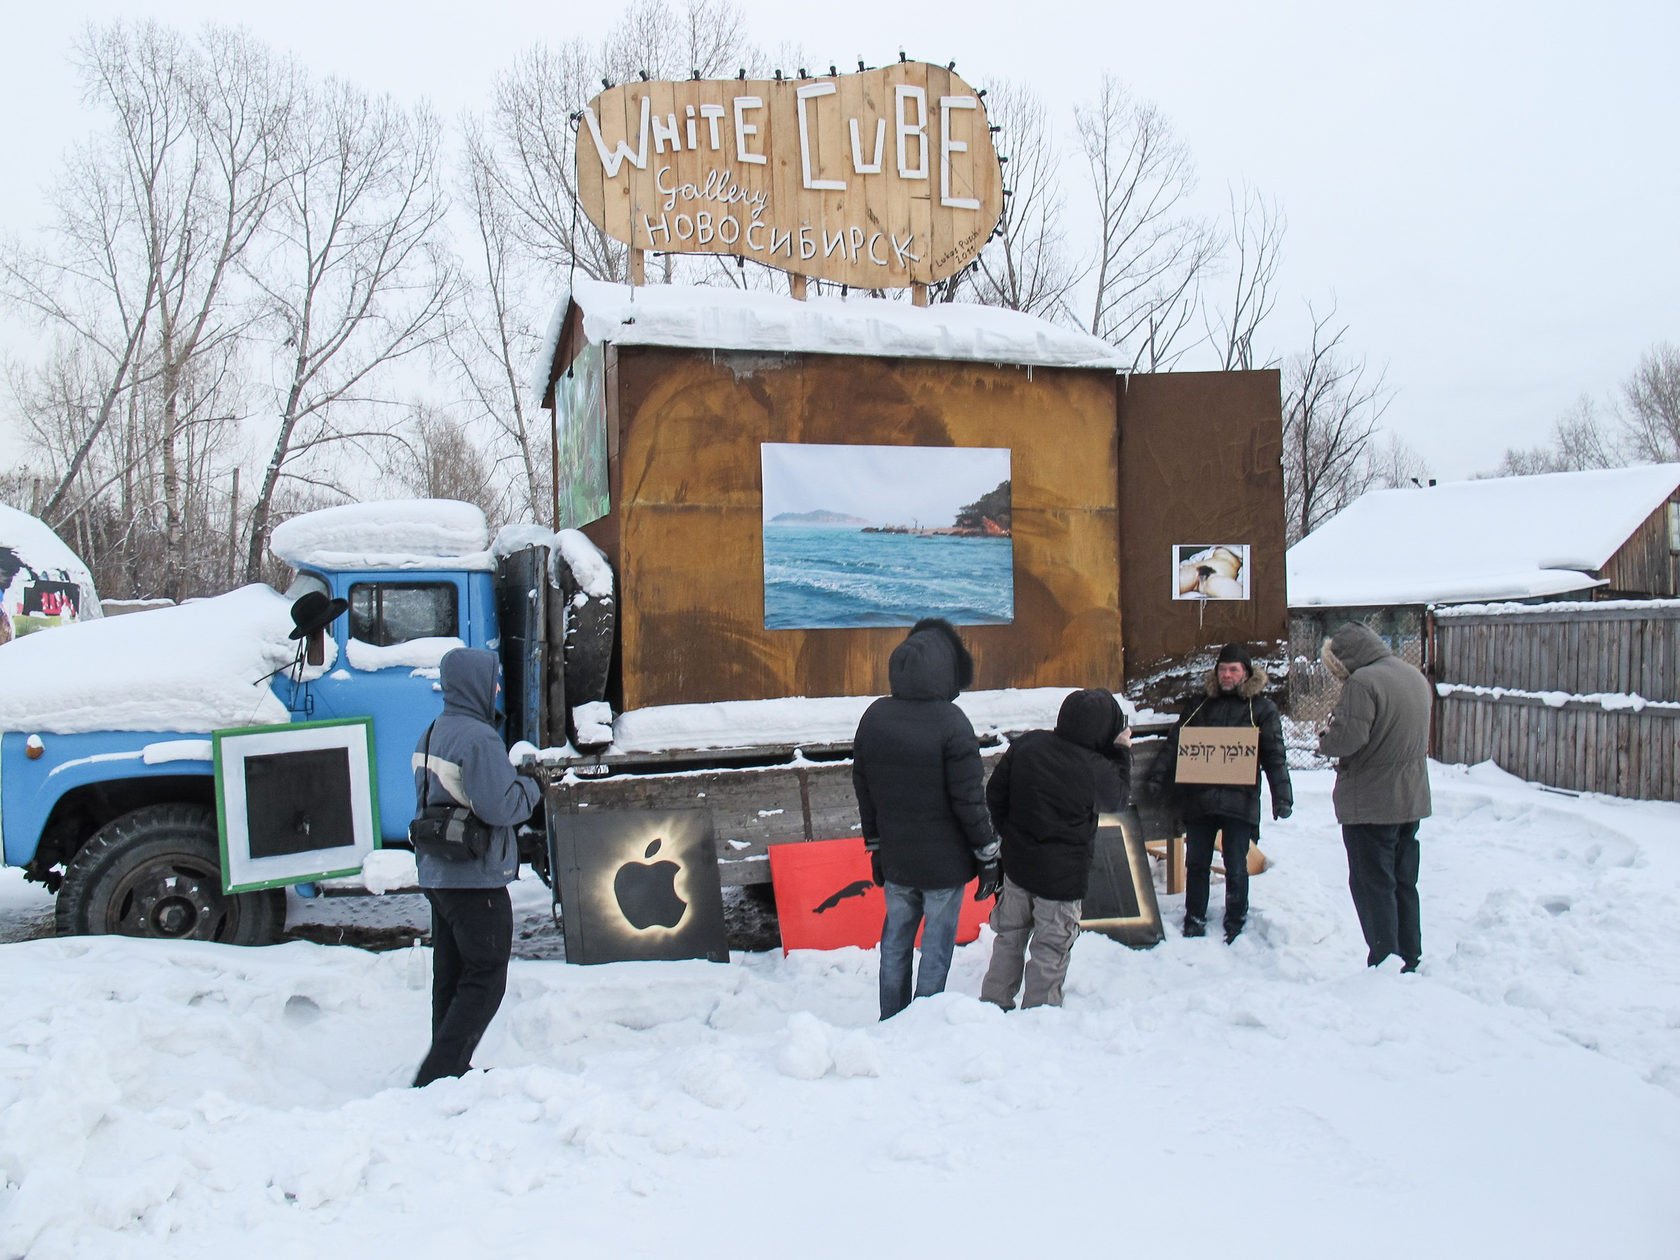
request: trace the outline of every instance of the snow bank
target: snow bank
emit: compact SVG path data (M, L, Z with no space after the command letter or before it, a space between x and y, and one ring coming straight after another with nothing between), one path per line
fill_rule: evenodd
M1364 495L1287 551L1287 577L1289 606L1352 607L1412 603L1518 600L1593 589L1605 583L1591 576L1680 485L1680 463L1450 483L1431 487L1381 490Z
M219 597L151 611L81 623L48 633L31 635L0 648L0 729L67 733L104 730L201 732L213 729L289 721L289 714L264 677L293 659L298 645L287 638L293 627L287 600L267 586L251 585ZM307 669L305 678L315 678L332 666L337 646L328 638L325 664Z
M296 516L276 527L269 544L272 554L296 568L491 570L495 565L489 549L488 524L482 511L472 504L450 500L391 500L341 505Z
M1117 1236L1137 1255L1350 1256L1673 1256L1677 1215L1671 1185L1680 1127L1680 885L1680 806L1549 794L1488 768L1436 767L1423 853L1424 967L1417 977L1365 969L1326 772L1298 774L1296 815L1264 830L1272 867L1252 883L1252 926L1234 945L1178 937L1139 953L1088 933L1075 944L1064 1008L1004 1014L976 1000L991 936L957 950L948 991L878 1024L875 952L735 954L729 963L566 964L517 959L505 1002L476 1056L484 1071L418 1091L406 1088L429 1031L428 949L374 953L296 943L260 950L100 938L25 941L0 949L0 1254L33 1256L538 1255L791 1254L814 1257L1042 1253L1048 1220L1058 1240ZM556 931L516 886L521 954ZM1116 1173L1117 1141L1139 1152Z
M937 303L926 307L859 294L843 297L814 296L804 302L783 294L686 285L627 286L579 277L557 305L532 387L543 394L568 307L574 299L583 312L583 333L589 342L794 353L863 355L1126 371L1130 363L1107 342L1020 312L964 303Z

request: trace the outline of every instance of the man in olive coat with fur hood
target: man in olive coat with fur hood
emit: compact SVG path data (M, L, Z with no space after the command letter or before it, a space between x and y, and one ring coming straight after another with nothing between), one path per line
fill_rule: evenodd
M1344 680L1342 690L1317 750L1338 760L1333 800L1349 860L1350 888L1367 945L1370 967L1397 953L1406 972L1416 971L1422 953L1417 881L1420 861L1419 820L1432 813L1427 764L1432 697L1430 685L1418 669L1397 657L1375 632L1361 624L1349 621L1324 642L1320 656L1333 675Z

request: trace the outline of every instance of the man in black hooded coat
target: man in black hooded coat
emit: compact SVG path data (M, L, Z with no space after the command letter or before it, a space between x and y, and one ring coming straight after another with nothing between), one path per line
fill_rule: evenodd
M1263 669L1256 669L1245 645L1231 642L1223 646L1202 693L1186 699L1177 724L1150 770L1147 782L1157 796L1171 788L1171 798L1184 822L1186 842L1186 896L1183 936L1204 936L1214 836L1220 839L1226 881L1224 927L1227 944L1242 932L1248 909L1248 848L1258 838L1260 819L1260 776L1263 772L1270 788L1273 819L1287 819L1292 812L1293 796L1277 705L1261 694L1269 677ZM1185 726L1258 727L1258 768L1252 784L1174 784L1179 734Z
M1025 981L1022 1006L1060 1005L1071 948L1078 935L1082 903L1087 890L1099 813L1121 810L1130 796L1130 731L1113 693L1096 688L1071 692L1062 703L1054 731L1032 730L1015 739L998 763L987 786L987 801L1002 841L1003 885L990 922L996 934L990 964L981 991L981 998L1009 1011Z
M979 873L978 901L997 891L998 851L984 796L984 770L971 722L953 700L973 679L973 659L951 623L939 618L920 620L889 658L890 695L878 699L864 712L854 739L853 779L864 837L876 883L883 885L887 904L880 951L880 1011L884 1020L904 1009L913 998L943 991L951 959L964 886ZM925 918L921 958L911 993L911 957L916 931Z

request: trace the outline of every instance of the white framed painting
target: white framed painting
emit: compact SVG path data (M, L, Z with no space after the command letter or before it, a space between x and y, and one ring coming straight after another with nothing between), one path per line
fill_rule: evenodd
M222 730L213 733L217 813L225 893L236 893L349 875L359 872L368 853L380 846L372 719L358 718Z

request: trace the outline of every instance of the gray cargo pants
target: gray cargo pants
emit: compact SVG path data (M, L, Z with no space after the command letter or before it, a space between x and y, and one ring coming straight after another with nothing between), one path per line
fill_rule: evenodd
M1044 1005L1061 1005L1070 952L1078 933L1082 902L1051 900L1034 896L1006 877L989 922L996 935L988 970L982 985L981 999L1011 1010L1025 978L1022 1008Z

